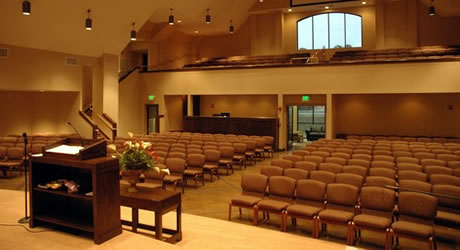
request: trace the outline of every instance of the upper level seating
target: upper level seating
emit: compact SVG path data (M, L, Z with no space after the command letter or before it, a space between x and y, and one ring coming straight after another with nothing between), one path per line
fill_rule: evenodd
M300 61L304 64L310 55L309 53L297 53L295 54L272 55L260 56L242 56L220 57L202 60L191 64L184 65L184 68L207 67L227 67L250 66L259 66L291 64Z
M357 50L339 51L334 54L330 60L330 63L354 63L377 62L398 62L403 61L426 60L438 60L442 59L455 60L460 60L460 46L456 45L452 46L428 46L412 48L395 49L373 50Z

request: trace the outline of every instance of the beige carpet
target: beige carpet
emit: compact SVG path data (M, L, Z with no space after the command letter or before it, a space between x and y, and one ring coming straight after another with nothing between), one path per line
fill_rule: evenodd
M44 249L48 250L53 249L180 249L262 249L266 250L293 249L357 249L341 244L284 233L258 227L187 214L183 214L183 240L174 245L155 240L151 232L131 233L127 226L122 234L100 245L95 245L89 237L58 231L48 228L39 227L31 229L34 233L29 232L21 226L4 226L6 225L20 225L16 221L24 215L24 193L20 191L6 190L0 190L0 238L0 249ZM153 223L153 212L141 211L139 220L143 223ZM168 213L164 218L165 227L175 228L175 213ZM122 218L130 219L131 209L122 207Z

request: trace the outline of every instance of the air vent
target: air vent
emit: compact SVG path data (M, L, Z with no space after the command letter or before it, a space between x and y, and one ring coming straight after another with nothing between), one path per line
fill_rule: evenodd
M74 57L66 57L65 60L65 64L68 65L74 66L78 65L78 59Z
M9 54L9 52L8 48L0 48L0 58L8 58Z

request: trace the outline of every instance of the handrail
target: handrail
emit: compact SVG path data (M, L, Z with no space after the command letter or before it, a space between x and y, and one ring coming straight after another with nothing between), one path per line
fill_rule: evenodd
M97 124L93 121L92 120L87 114L80 110L79 109L79 113L82 118L92 127L92 138L93 140L97 139L98 135L98 133L102 134L108 141L110 139L103 131L99 129Z
M132 73L138 69L142 68L139 66L137 66L127 72L125 75L119 77L119 83L120 83Z
M102 114L104 115L97 114L98 117L108 129L110 129L112 133L112 138L114 139L116 137L117 133L117 124L105 113Z

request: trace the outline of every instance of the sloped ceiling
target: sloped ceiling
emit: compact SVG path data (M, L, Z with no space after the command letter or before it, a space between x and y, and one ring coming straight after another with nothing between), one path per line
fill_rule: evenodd
M32 15L28 16L21 15L21 6L22 0L0 0L0 44L4 44L89 56L99 56L103 53L119 54L129 42L129 33L132 28L131 23L136 22L136 30L140 29L147 21L152 27L166 23L170 8L174 9L175 20L182 20L180 24L174 25L174 29L189 34L194 34L197 29L200 35L213 35L227 33L230 20L233 20L233 24L237 28L246 20L249 14L276 11L286 12L289 7L289 0L264 0L262 3L256 0L129 0L30 0L32 7ZM460 16L460 0L433 0L437 13L442 16ZM84 22L87 16L87 9L91 9L91 17L93 21L93 31L84 30ZM208 7L213 20L211 24L205 24L205 16ZM314 5L314 7L293 8L293 11L304 11L308 8L322 8ZM431 0L417 0L425 5L429 5ZM396 0L370 0L367 2L392 1ZM351 4L360 4L359 0Z

